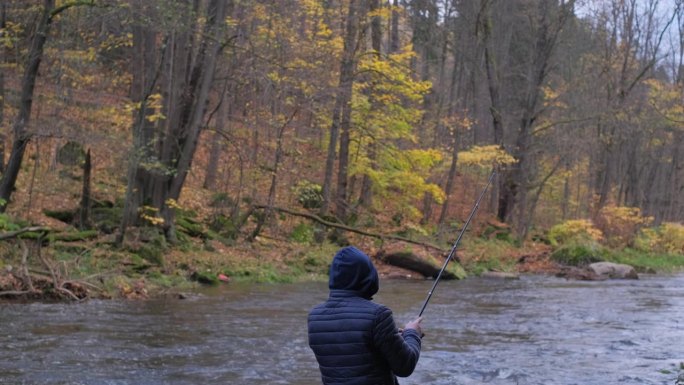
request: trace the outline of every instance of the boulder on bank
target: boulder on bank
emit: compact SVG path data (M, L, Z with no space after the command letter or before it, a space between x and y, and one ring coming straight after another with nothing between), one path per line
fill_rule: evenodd
M593 263L588 266L588 269L597 275L601 277L612 279L639 279L638 275L636 271L632 266L624 264L620 264L608 262L596 262L598 263Z
M636 271L632 266L608 262L596 262L585 267L563 266L556 274L556 276L568 279L580 280L597 281L611 279L638 279L638 275Z
M597 274L591 270L587 268L583 268L572 266L561 266L556 275L556 277L569 279L570 280L595 281L605 280L608 278Z

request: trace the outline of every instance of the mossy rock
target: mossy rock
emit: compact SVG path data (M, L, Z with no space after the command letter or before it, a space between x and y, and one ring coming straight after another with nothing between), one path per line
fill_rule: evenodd
M77 213L77 210L52 210L44 209L43 214L51 218L56 219L62 222L67 223L73 223L75 217Z
M114 206L115 207L97 207L92 209L91 214L91 219L97 229L106 234L112 234L118 229L121 223L123 212L122 208Z

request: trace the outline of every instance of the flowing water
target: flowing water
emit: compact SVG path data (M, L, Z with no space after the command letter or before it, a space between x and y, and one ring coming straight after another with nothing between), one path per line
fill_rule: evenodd
M306 342L306 315L310 307L327 298L327 285L320 283L282 285L243 285L231 284L200 292L186 300L124 301L90 301L79 304L0 304L0 384L139 384L143 385L166 384L320 384L317 366ZM594 385L619 384L675 384L684 358L684 275L645 277L637 281L578 282L532 275L516 281L477 279L440 283L425 313L423 349L417 370L401 384L571 384ZM400 326L416 315L431 285L430 281L383 281L376 300L391 307Z

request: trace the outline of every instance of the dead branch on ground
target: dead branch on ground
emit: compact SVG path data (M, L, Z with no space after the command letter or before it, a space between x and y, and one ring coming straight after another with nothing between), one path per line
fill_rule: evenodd
M370 232L352 227L339 223L330 222L314 214L296 211L280 207L256 204L254 207L260 209L269 209L300 217L306 218L321 224L327 227L336 228L342 230L380 239L384 241L387 240L395 240L417 245L436 250L442 253L446 253L448 251L439 246L426 242L422 242L399 236L387 234L382 234Z

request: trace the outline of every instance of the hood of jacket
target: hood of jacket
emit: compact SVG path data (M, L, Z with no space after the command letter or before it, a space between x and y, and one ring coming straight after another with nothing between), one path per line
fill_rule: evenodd
M365 253L354 247L348 246L339 250L334 257L330 268L329 281L329 287L331 291L331 295L344 293L356 295L366 299L371 299L373 295L377 293L379 288L379 281L378 274L370 259Z

